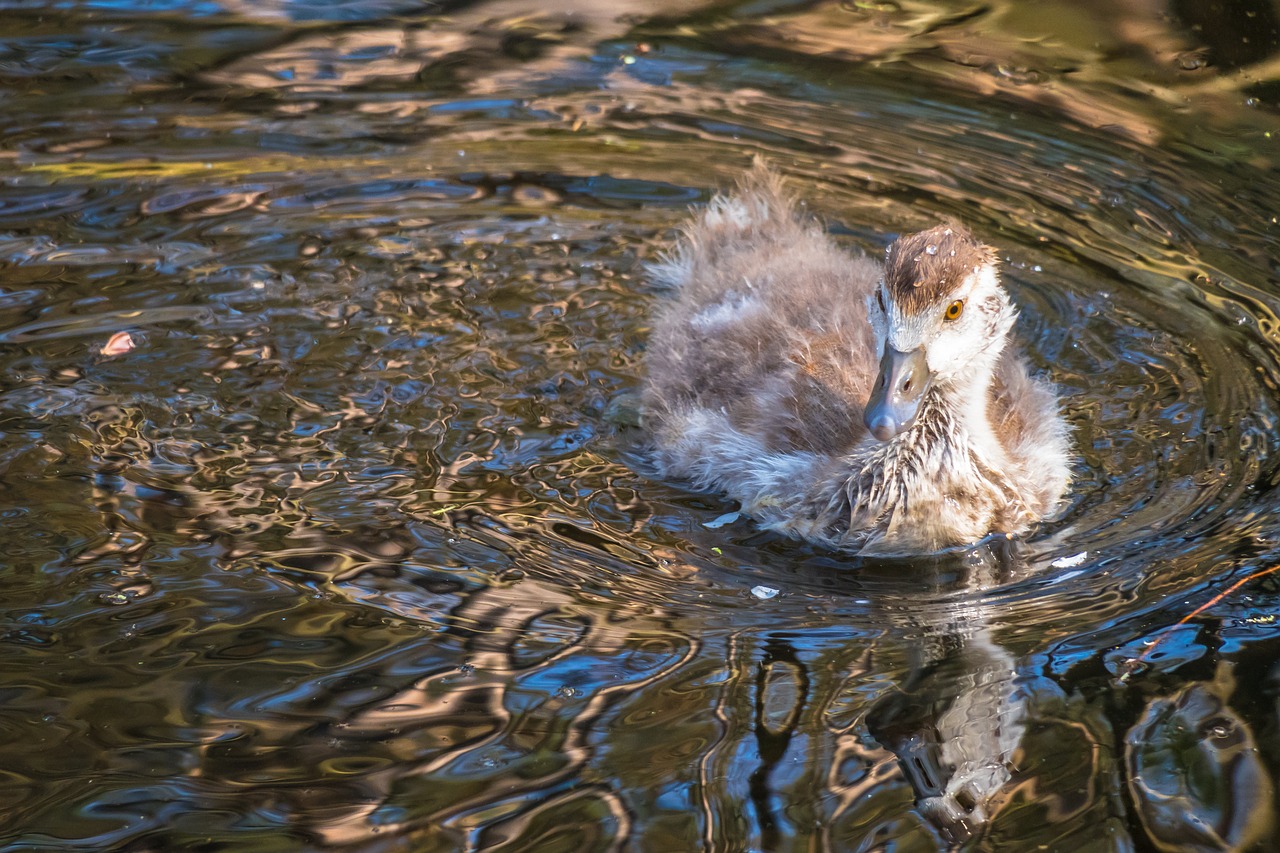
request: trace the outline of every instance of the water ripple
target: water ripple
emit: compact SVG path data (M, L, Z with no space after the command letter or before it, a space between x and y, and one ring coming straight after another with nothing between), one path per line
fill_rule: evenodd
M788 3L723 6L447 4L450 16L400 3L82 3L48 11L9 3L13 40L0 50L7 149L0 152L0 515L12 544L3 563L0 837L7 849L619 849L1078 848L1172 843L1163 796L1224 843L1272 842L1272 804L1259 794L1274 776L1276 516L1279 313L1272 55L1229 49L1230 16L1194 28L1131 3L1070 12L1079 32L1012 4ZM1078 455L1069 506L1028 540L907 561L858 560L761 533L718 498L653 479L630 408L658 290L644 275L686 213L763 153L843 245L878 255L896 234L956 216L998 249L1029 359L1061 388Z

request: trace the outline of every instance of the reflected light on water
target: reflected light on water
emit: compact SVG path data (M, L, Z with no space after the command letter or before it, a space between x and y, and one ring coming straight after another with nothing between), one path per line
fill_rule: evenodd
M1232 3L1210 18L1186 4L835 2L529 4L522 2L85 2L5 4L0 52L0 472L6 551L0 630L0 843L8 850L474 850L1265 849L1275 844L1277 654L1275 498L1278 400L1277 13L1270 4ZM764 534L722 500L653 478L633 407L652 310L664 297L646 275L692 207L727 185L763 154L843 245L878 256L894 235L955 216L999 249L1029 360L1060 386L1078 454L1069 507L1027 539L914 560L864 561Z

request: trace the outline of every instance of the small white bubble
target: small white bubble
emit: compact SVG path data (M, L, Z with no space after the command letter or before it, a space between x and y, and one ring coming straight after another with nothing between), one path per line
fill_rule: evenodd
M936 255L938 252L938 246L931 244L927 245L925 250L927 254L932 255Z

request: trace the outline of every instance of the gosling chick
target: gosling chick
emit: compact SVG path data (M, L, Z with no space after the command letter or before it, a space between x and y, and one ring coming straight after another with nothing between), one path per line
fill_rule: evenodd
M660 473L733 498L764 527L828 546L875 554L923 553L975 542L991 533L1020 534L1057 509L1069 483L1070 439L1052 387L1030 376L1025 361L1009 343L1017 312L999 280L995 253L958 224L943 225L898 239L888 250L885 265L846 252L802 216L771 171L758 164L734 195L718 197L686 226L677 245L650 274L676 293L658 314L648 345L642 411Z

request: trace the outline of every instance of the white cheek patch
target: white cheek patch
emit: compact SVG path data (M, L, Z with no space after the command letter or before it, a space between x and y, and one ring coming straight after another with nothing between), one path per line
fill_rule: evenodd
M936 375L946 375L968 363L975 356L976 351L971 337L958 330L953 333L949 330L935 337L929 344L926 353L929 370Z
M964 299L965 306L961 317L953 321L943 321L941 327L928 343L927 358L930 371L937 375L948 375L970 363L980 354L988 342L983 319L975 315L979 309L978 303L985 295L999 291L998 280L994 265L985 264L966 277L952 299Z

